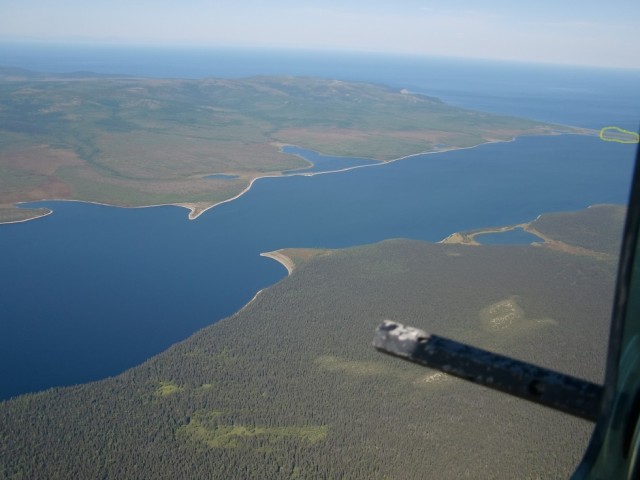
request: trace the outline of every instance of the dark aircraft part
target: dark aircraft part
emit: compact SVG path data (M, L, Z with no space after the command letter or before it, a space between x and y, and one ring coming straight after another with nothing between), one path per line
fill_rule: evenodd
M636 160L619 263L617 282L613 308L602 408L588 448L581 463L573 476L573 480L590 479L640 479L640 473L640 245L638 241L640 234L640 146L636 152Z
M431 334L387 320L377 328L373 343L374 347L381 351L470 381L474 383L498 390L595 422L599 414L603 388L593 383L537 366Z
M604 387L556 372L426 333L420 330L387 321L378 327L373 345L381 351L511 394L590 420L597 421L588 449L571 479L580 480L640 479L640 243L640 146L636 152L636 160L619 263L616 291L613 308L605 382Z

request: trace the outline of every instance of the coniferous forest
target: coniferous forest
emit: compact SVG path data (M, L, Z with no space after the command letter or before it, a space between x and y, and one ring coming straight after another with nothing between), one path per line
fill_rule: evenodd
M395 240L367 246L306 254L290 251L297 266L290 276L259 294L255 300L233 316L200 331L143 364L120 375L94 383L25 395L0 403L0 479L99 478L344 479L566 478L582 458L593 424L381 354L370 347L375 328L386 318L594 381L602 383L616 267L622 216L620 207L601 207L565 216L565 221L540 219L537 228L548 236L578 243L587 238L579 254L541 246L466 246Z

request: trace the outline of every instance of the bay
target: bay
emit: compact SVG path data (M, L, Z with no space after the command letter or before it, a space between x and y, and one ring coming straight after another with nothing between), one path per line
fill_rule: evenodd
M336 157L325 155L314 151L293 146L286 146L281 149L285 153L296 155L310 162L309 166L294 170L282 172L286 174L295 173L308 173L329 172L362 166L375 164L379 162L371 159L348 157Z
M238 200L213 208L195 221L187 221L185 210L174 207L127 209L72 202L39 202L31 205L50 207L55 213L38 221L0 226L0 251L4 252L0 277L0 399L57 385L80 383L113 375L146 359L197 330L237 311L261 289L286 276L285 268L259 253L287 247L339 248L401 237L437 241L455 231L525 222L542 212L579 209L596 203L626 203L635 146L603 142L594 137L565 135L550 137L524 137L508 143L487 144L471 149L416 156L390 164L366 167L335 174L266 178L256 181L252 189Z

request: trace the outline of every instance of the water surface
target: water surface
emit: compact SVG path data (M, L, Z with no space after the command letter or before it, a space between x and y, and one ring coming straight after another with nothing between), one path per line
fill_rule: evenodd
M525 245L537 242L543 242L544 240L533 234L525 231L521 228L517 228L502 232L495 232L478 235L474 238L477 242L483 245Z
M362 168L336 174L259 179L245 196L205 212L196 222L187 220L187 210L176 207L128 209L73 202L39 202L31 205L51 207L55 213L37 221L0 226L0 251L4 252L0 277L0 399L53 386L84 382L115 374L150 357L197 330L237 311L259 290L286 276L285 267L258 254L285 247L345 247L400 237L437 241L456 231L476 229L488 225L510 225L532 220L541 212L579 209L595 203L625 203L632 164L633 146L601 142L597 138L566 135L554 137L528 137L509 143L483 145L475 149L423 155L393 163Z
M349 157L339 157L324 155L315 151L293 146L286 146L281 149L285 153L297 155L312 163L307 167L301 168L284 172L285 174L298 173L312 173L337 171L355 167L377 164L381 162L372 159Z

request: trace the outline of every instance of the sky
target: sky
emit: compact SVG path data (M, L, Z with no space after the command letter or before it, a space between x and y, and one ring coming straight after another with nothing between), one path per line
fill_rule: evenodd
M620 0L614 3L589 0L476 0L182 0L0 0L0 40L61 42L254 47L377 52L477 58L611 67L640 68L640 0Z

